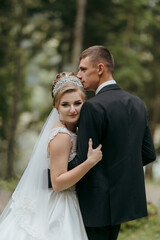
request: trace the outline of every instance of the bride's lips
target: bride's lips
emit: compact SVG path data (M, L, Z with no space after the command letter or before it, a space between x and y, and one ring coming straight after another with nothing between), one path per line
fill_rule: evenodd
M68 115L72 118L78 117L77 116L77 114L72 114L74 115Z

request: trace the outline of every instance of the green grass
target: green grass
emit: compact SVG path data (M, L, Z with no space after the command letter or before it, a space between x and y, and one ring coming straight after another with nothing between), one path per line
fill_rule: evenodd
M13 192L17 185L19 181L19 180L17 177L16 179L4 180L0 179L0 189L7 190L5 191Z
M159 209L153 205L148 205L148 210L149 216L146 218L144 218L125 223L121 225L121 229L119 235L118 240L160 240L160 207Z
M160 187L160 179L155 180L151 180L146 178L145 181L146 185L149 185L156 186Z

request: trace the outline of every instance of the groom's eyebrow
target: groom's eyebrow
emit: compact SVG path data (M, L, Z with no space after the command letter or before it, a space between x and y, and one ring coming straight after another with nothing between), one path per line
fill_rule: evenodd
M79 70L85 70L86 68L87 67L81 66L80 65Z

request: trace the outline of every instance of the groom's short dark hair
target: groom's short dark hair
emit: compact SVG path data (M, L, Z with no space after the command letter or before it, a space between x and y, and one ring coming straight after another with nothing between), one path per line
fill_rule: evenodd
M82 52L80 56L80 60L85 58L88 57L89 57L91 62L93 62L93 64L97 64L99 62L103 62L103 64L105 64L108 69L113 73L114 69L114 59L112 55L108 49L103 46L94 45L96 46L92 46L86 49Z

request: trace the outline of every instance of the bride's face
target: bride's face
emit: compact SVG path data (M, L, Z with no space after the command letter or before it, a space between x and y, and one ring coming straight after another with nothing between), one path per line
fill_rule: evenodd
M62 95L64 96L61 97L59 105L57 109L60 115L60 120L64 122L65 123L73 123L73 124L77 123L78 119L79 119L80 115L81 108L84 101L81 95L80 91L75 91L77 92L69 92Z

